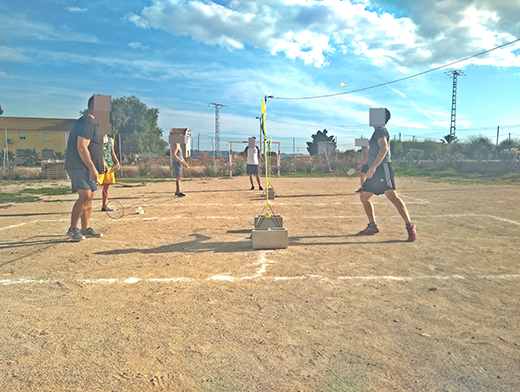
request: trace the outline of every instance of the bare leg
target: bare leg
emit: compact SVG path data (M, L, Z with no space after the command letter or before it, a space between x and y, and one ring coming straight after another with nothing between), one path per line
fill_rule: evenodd
M176 194L180 194L181 192L181 185L182 177L176 177Z
M80 220L81 219L82 230L86 230L89 226L89 222L91 213L91 206L92 200L94 196L94 192L89 190L78 190L78 199L74 205L72 210L71 217L71 224L70 229L77 227Z
M395 205L398 211L402 217L405 223L405 224L410 222L410 217L407 209L404 202L400 198L395 191L396 190L388 190L384 192L386 193L385 194L390 201Z
M371 192L367 192L363 191L360 196L361 201L363 205L365 212L369 220L369 224L371 222L375 222L375 218L373 205L371 201L371 197L375 194Z
M361 187L363 186L365 179L365 173L360 173L360 183Z
M103 188L102 203L103 206L107 206L106 205L108 201L109 184L103 184Z
M256 174L256 178L259 188L261 187L260 181L260 177L259 174Z
M248 177L250 178L250 182L252 187L254 186L253 175L252 174Z

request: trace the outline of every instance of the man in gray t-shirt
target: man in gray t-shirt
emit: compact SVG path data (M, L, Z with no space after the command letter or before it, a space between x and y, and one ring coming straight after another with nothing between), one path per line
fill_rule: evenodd
M408 211L403 201L396 193L395 180L395 173L393 165L390 159L389 138L389 134L385 126L374 126L374 132L369 142L369 150L367 163L369 168L366 173L366 179L362 187L360 198L369 221L368 226L358 234L362 235L372 235L378 233L379 229L375 222L375 217L374 208L371 199L373 195L385 194L390 201L395 205L405 223L408 234L408 241L411 242L415 240L417 236L417 231L416 227L410 220ZM390 113L387 110L387 122L390 117Z

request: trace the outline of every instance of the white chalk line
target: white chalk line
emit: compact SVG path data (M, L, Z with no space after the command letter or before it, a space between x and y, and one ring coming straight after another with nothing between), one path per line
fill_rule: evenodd
M194 219L201 220L214 219L243 220L250 219L250 217L226 216L182 216L160 217L144 217L135 213L135 217L123 217L123 220L175 220L187 220ZM520 226L520 222L513 220L497 216L486 214L444 214L442 215L413 215L412 219L421 218L453 218L476 217L482 217L491 219ZM335 219L342 219L363 218L365 215L353 215L315 216L317 215L307 216L299 216L295 219L312 219L316 220ZM59 219L37 220L4 227L0 229L0 231L15 228L29 224L53 222L68 222L71 220L67 218L68 219ZM392 215L391 217L399 217L399 215ZM291 220L290 218L286 218L287 221ZM380 218L385 217L381 215Z
M320 275L310 275L267 277L263 276L266 271L267 263L263 264L252 276L235 277L228 275L218 275L203 279L198 279L182 277L174 278L140 278L132 277L125 279L117 279L113 278L103 279L77 279L73 280L59 279L30 279L22 278L14 280L8 279L4 279L0 280L0 285L27 285L32 284L45 285L71 282L88 285L129 285L141 282L146 283L201 283L210 281L231 282L237 282L257 280L266 281L292 281L315 280L324 283L330 283L335 280L340 282L349 281L388 281L407 282L423 280L458 281L474 279L487 280L515 280L520 279L520 274L490 275L435 275L413 276L341 276L334 279L324 277Z

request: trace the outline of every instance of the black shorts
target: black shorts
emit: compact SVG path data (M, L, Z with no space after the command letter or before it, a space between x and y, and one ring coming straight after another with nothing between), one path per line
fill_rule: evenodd
M378 195L382 194L386 191L391 189L395 190L395 172L394 167L392 162L387 162L389 163L384 163L378 166L372 178L366 179L363 185L362 192L370 192Z
M363 164L363 166L362 166L360 171L362 172L360 173L366 173L368 170L369 169L368 164Z
M71 181L71 189L74 194L78 189L82 190L86 190L95 191L97 190L96 182L89 174L88 170L84 169L68 169L67 172Z
M254 175L258 174L258 165L255 165L247 164L246 169L246 174L249 175Z

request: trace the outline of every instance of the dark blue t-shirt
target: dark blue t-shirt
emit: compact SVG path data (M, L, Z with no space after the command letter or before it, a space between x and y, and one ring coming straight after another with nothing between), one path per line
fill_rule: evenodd
M385 127L378 127L374 132L369 142L368 162L367 163L369 168L375 160L380 150L380 147L378 143L378 139L385 137L388 144L389 140L389 133ZM390 162L390 149L380 164Z
M86 114L77 120L72 128L70 133L66 151L65 168L67 170L82 169L82 168L88 171L88 168L81 158L77 149L78 143L78 136L90 140L88 148L94 165L99 173L103 172L103 135L98 132L98 124L96 124L90 115Z

